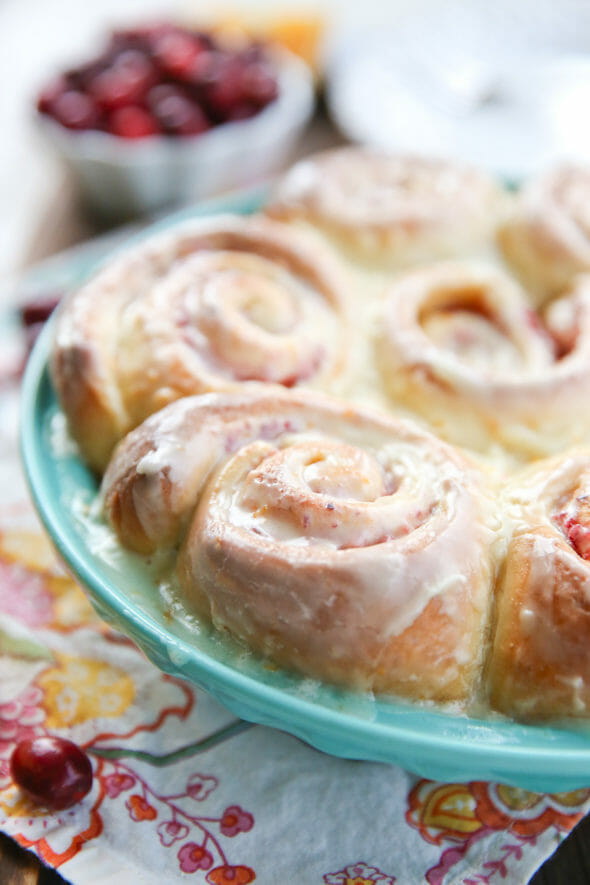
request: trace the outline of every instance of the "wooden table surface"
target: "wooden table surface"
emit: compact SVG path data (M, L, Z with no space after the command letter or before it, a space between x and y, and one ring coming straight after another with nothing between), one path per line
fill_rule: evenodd
M0 832L0 882L4 885L63 885L67 882L55 871L43 865L33 853L22 848L12 839Z

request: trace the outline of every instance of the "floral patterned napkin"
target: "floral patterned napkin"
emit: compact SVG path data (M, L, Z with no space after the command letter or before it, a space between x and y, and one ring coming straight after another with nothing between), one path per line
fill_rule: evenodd
M386 885L426 881L432 885L494 885L503 881L525 882L590 807L590 789L553 795L537 794L488 782L438 783L418 778L394 766L343 760L324 755L286 733L242 722L196 687L158 671L127 638L98 620L80 588L61 567L35 518L19 463L17 442L19 371L23 348L15 329L0 361L0 806L0 828L33 851L75 885L119 885L123 882L155 884L189 881L217 885L296 883L303 885ZM94 770L93 789L80 803L67 811L50 813L24 799L9 778L8 760L15 743L24 737L48 732L71 738L88 751Z

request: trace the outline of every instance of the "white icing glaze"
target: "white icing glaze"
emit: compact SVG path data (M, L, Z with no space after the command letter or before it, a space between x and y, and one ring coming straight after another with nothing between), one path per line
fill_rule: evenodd
M286 394L277 389L226 397L193 398L175 403L151 418L121 445L105 476L105 500L115 491L122 500L131 501L133 513L153 547L178 543L192 519L181 554L180 578L186 597L206 592L214 623L247 642L263 643L273 657L276 650L259 625L281 634L281 648L290 643L308 660L311 674L347 681L342 668L348 649L360 643L351 679L370 687L382 653L424 615L432 601L440 598L440 614L451 626L452 646L442 644L436 666L430 665L428 679L437 685L424 687L424 674L405 672L404 681L417 681L425 695L442 697L453 679L466 679L480 653L495 565L489 553L494 535L490 496L477 469L451 449L412 426L305 392ZM127 449L132 453L139 440L142 446L136 470L129 476ZM221 543L223 568L219 573L214 561ZM333 620L325 624L326 612L332 611ZM131 488L131 499L119 483Z
M564 255L569 257L579 270L590 270L590 213L588 206L590 195L590 173L582 167L564 166L553 170L531 181L530 186L523 190L521 199L524 214L528 217L528 223L536 227L537 235L547 246L550 242Z
M588 210L590 191L590 171L582 166L562 165L545 171L526 183L519 193L513 207L513 211L499 230L499 243L505 257L526 284L532 298L541 304L555 297L575 282L577 275L590 271L590 214Z
M590 433L590 415L579 407L590 373L590 287L582 282L574 293L553 305L546 318L547 330L533 314L526 295L505 273L484 263L455 260L405 274L391 285L385 303L384 324L379 343L379 361L393 397L421 412L444 436L454 442L487 452L495 442L528 457L546 455L586 439ZM556 354L553 336L555 322L555 337L569 344L565 355Z
M124 433L170 401L184 395L220 389L235 389L248 382L325 385L345 370L348 352L347 278L329 250L311 238L263 217L222 216L185 222L165 234L141 243L101 270L63 305L58 315L51 373L69 420L71 430L91 464L103 471L113 446Z
M497 217L497 190L448 166L359 165L357 178L346 165L324 179L316 162L305 162L283 181L285 202L307 204L299 220L313 235L259 218L194 221L140 246L102 271L61 314L56 340L63 362L55 374L66 388L84 373L110 445L143 415L135 394L150 390L149 411L189 390L232 389L236 396L209 394L186 400L148 420L119 451L104 477L103 494L130 511L120 530L124 542L162 554L167 570L181 545L182 597L202 613L207 606L215 624L283 664L367 689L380 672L398 664L391 650L417 624L420 655L407 657L387 690L444 701L469 699L488 649L487 614L494 581L516 536L535 536L525 565L539 602L524 602L516 617L523 639L540 636L562 581L557 546L580 586L588 567L577 555L566 524L581 519L579 476L587 469L588 453L576 451L513 476L513 457L534 458L590 439L590 419L584 407L590 373L590 282L581 278L570 296L554 301L541 317L533 318L530 298L496 266L474 260L473 252L487 252L500 264L488 237ZM586 262L587 213L574 180L557 198L567 210L556 219L553 249ZM480 471L460 454L407 425L364 411L369 404L386 413L423 413L421 421L460 446L481 450ZM587 709L584 673L557 673L574 715ZM295 391L293 397L267 383L293 379L343 397L339 403ZM472 258L403 272L403 265L455 251ZM96 533L93 550L112 557L112 538ZM451 224L454 216L471 219L473 239ZM95 413L81 422L91 437L100 423ZM519 709L534 716L536 702L532 695ZM444 695L454 679L464 683L457 694ZM176 586L169 570L161 586ZM449 644L438 635L450 624ZM549 652L555 640L538 639ZM265 390L248 379L261 377ZM393 381L386 393L383 374Z
M575 451L536 463L512 476L497 499L505 514L505 532L508 543L506 565L499 595L489 672L492 704L512 716L531 718L587 715L590 704L590 668L587 652L588 612L590 608L590 564L585 558L585 530L590 516L586 504L590 473L590 449Z
M389 155L367 148L347 146L305 158L291 168L277 183L267 208L271 215L304 223L334 238L343 252L391 267L454 254L483 240L503 213L506 196L496 182L478 170L447 161L414 155Z

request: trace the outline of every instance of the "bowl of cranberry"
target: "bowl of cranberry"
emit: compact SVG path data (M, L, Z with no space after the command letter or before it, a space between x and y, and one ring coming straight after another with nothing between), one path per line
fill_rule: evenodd
M42 130L78 181L83 198L98 214L120 218L152 213L259 183L283 167L290 159L295 145L314 109L313 76L304 62L279 48L244 39L229 42L218 35L171 24L160 24L112 32L97 56L57 75L42 89L37 98L37 118Z

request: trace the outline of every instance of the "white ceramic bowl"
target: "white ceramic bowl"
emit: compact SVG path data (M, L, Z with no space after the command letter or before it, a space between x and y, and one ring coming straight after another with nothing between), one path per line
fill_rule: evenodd
M41 131L76 179L85 202L99 214L114 219L155 213L168 208L186 205L263 181L288 163L299 138L313 111L315 98L312 75L306 63L282 50L277 56L279 96L257 115L245 120L221 124L199 135L184 137L154 136L131 140L94 130L72 132L42 113L37 115Z

